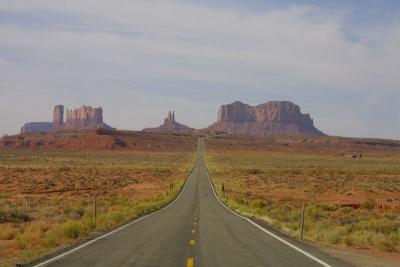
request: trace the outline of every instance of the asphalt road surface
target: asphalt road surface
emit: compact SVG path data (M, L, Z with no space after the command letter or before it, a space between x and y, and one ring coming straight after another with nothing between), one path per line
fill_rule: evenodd
M267 226L263 227L258 226L251 221L235 214L222 205L216 197L209 179L204 158L204 148L203 139L199 141L197 162L182 192L175 201L165 208L141 219L133 222L113 232L77 247L73 250L57 256L43 260L34 266L102 266L106 267L119 266L135 266L158 267L164 266L183 267L202 266L209 267L292 266L300 267L325 266L347 266L337 260L313 248L284 236Z

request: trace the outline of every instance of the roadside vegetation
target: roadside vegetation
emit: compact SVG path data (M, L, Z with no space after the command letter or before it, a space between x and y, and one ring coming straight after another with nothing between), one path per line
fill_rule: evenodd
M319 155L315 153L301 153L301 151L267 152L260 150L239 150L219 148L216 141L206 151L208 166L219 196L228 206L242 214L263 220L295 238L300 238L301 226L301 210L305 204L305 218L304 239L326 246L360 248L386 252L399 252L400 248L400 155L385 156L381 154L375 158L370 150L369 156L361 159L346 158L337 153Z
M13 266L17 263L24 263L72 244L87 236L97 234L165 206L177 195L191 170L195 157L194 151L177 152L100 151L42 150L18 149L20 150L1 150L0 155L0 266ZM94 196L96 196L96 220L94 216Z

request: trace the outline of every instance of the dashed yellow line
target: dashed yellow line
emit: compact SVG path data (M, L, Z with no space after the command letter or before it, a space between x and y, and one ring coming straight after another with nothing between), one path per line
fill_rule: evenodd
M189 267L194 267L194 258L188 258L186 266Z
M190 258L188 258L187 261L186 267L194 267L194 258L192 257ZM198 220L197 209L196 212L193 217L193 226L195 227L197 223L196 221ZM196 241L193 239L191 240L190 241L190 246L195 246ZM193 235L194 233L195 235L196 231L193 227L192 232Z

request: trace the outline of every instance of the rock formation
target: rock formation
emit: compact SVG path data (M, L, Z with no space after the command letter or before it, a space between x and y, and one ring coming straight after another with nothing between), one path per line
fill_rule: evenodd
M319 136L324 135L323 133L314 127L313 122L309 114L302 114L299 107L291 102L285 101L271 101L254 107L238 101L230 104L221 106L218 112L218 121L207 129L214 132L221 132L238 133L246 135L264 136L283 135L304 135Z
M102 109L101 107L95 108L88 106L83 106L79 108L71 110L66 110L66 119L64 123L64 105L55 105L53 112L53 122L29 123L25 124L21 129L21 133L40 132L45 132L62 130L67 129L97 129L102 128L111 130L115 130L113 128L103 122Z
M28 122L30 123L26 123L22 128L21 126L21 133L34 133L49 132L53 125L52 123L46 122Z
M102 107L94 108L87 106L83 106L72 110L66 110L66 120L63 126L64 129L96 129L100 128L111 129L111 127L107 125L103 122Z
M174 111L170 111L167 116L168 117L164 119L164 124L156 128L148 128L143 130L143 131L152 132L188 132L193 131L193 129L185 125L179 123L175 121L175 115Z
M56 128L61 128L63 126L64 122L64 106L62 105L57 105L54 107L53 116L53 127Z

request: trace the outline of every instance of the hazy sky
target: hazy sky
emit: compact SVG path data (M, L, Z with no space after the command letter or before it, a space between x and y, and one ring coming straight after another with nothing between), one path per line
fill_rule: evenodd
M307 0L220 1L204 0L189 1L75 0L0 0L0 134L15 134L26 121L50 121L53 104L63 104L70 108L82 105L103 106L105 122L121 129L140 129L159 125L169 110L175 110L177 120L193 127L205 127L215 121L219 105L238 100L254 105L273 100L288 100L300 105L303 112L311 114L317 128L331 135L391 138L400 139L400 0L343 0L335 1Z

